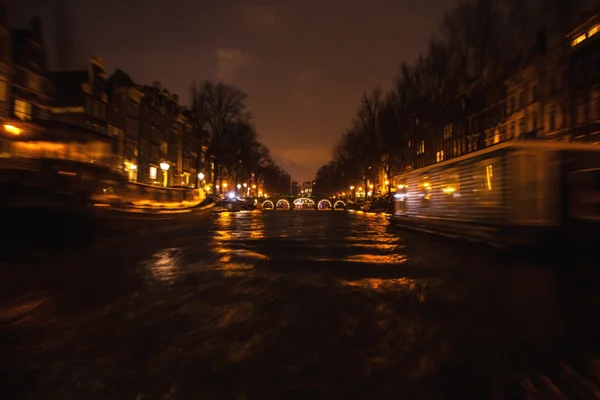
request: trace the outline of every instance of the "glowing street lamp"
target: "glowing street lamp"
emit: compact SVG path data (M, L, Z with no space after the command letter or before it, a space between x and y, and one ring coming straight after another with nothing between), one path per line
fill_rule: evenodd
M205 176L201 171L199 174L198 172L198 177L200 180L204 180Z
M247 183L243 183L243 187L246 188L247 187Z
M223 182L222 186L224 187L222 188L227 188L228 185L227 182Z
M242 185L241 187L241 184L237 184L237 189L241 189Z

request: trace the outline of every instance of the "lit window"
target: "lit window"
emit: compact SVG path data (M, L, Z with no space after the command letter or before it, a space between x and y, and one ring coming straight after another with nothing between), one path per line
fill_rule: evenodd
M157 177L157 168L155 167L150 167L149 170L150 179L153 180L155 180Z
M22 120L31 120L32 116L32 108L30 103L17 99L15 99L14 104L14 114L16 118L18 118Z
M597 24L588 31L588 37L590 37L595 34L599 32L600 30L600 24Z
M571 45L574 46L578 45L580 43L586 39L586 34L584 33L572 41Z

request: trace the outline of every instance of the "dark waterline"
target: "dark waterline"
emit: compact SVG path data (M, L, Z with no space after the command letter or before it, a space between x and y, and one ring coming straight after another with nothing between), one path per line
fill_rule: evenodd
M196 220L175 226L159 225L94 239L79 251L50 252L43 261L7 261L1 266L0 305L1 398L280 398L489 398L500 392L506 399L522 395L522 380L539 381L545 375L566 385L559 362L566 361L586 372L597 348L600 296L595 271L561 268L521 257L504 257L483 246L453 242L421 234L390 231L383 216L363 213L303 211L254 212L214 214L209 220Z

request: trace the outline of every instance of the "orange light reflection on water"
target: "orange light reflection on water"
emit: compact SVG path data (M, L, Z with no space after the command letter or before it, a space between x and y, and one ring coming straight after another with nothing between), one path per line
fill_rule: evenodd
M171 248L169 249L163 249L155 253L152 260L147 263L147 267L155 279L165 282L173 281L179 274L179 269L180 249L176 248Z
M404 255L398 254L374 255L376 254L357 254L348 256L343 260L346 262L369 263L370 264L398 264L406 262L406 258Z
M370 290L379 291L397 291L410 292L416 295L420 302L425 300L424 287L412 279L404 278L394 278L390 279L374 278L364 278L352 281L344 280L340 281L341 285Z

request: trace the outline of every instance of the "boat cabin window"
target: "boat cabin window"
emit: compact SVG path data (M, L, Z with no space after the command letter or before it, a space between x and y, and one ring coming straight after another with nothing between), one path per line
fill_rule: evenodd
M420 180L418 188L418 195L421 201L421 205L425 207L429 206L431 200L432 190L432 185L430 181L430 176L423 176Z
M499 204L499 195L500 189L498 186L500 182L500 174L499 163L495 160L490 160L485 162L477 164L475 167L473 178L473 191L475 203L476 205L485 206L493 206Z
M443 202L446 205L452 205L456 204L458 199L460 196L460 176L458 170L454 169L448 171L442 175L440 187L442 195Z

